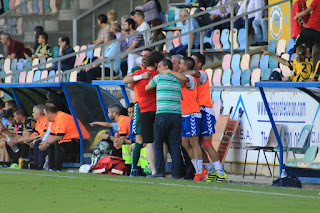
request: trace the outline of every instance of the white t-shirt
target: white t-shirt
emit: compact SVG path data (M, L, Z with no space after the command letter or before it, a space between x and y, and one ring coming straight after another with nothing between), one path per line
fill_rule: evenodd
M138 26L136 30L139 32L149 29L150 29L150 26L145 22L142 23L142 24ZM145 45L149 44L150 42L151 36L151 32L146 32L148 33L143 33L144 41L145 41Z

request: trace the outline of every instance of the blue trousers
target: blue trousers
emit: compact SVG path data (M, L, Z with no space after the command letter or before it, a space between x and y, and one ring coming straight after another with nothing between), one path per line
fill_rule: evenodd
M163 150L163 143L166 142L169 148L172 160L172 178L180 178L181 164L182 157L181 156L181 127L182 129L181 115L172 113L162 113L160 114L156 114L154 125L154 143L155 163L157 174L165 175L165 166Z
M41 140L37 140L36 142L35 140L34 149L34 165L38 166L38 168L42 168L45 162L45 158L47 155L47 151L43 151L39 150L39 145L42 141Z

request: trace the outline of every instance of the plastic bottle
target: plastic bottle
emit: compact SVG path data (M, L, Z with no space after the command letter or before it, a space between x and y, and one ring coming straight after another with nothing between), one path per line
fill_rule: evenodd
M279 177L284 178L288 177L287 176L287 174L285 170L285 169L282 169L281 176Z
M19 152L19 149L17 145L13 145L15 146L11 146L11 147L14 153L15 151L15 153ZM6 135L7 141L7 143L9 143L13 140L7 135Z

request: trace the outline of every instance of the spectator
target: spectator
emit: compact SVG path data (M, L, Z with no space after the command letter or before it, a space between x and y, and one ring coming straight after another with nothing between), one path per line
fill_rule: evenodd
M115 10L111 10L107 12L107 16L108 20L112 26L113 23L117 23L117 18L118 16L116 11Z
M253 11L265 6L265 4L264 0L243 0L239 10L237 14L237 16L241 15L245 13ZM259 12L252 13L248 15L249 33L252 29L252 24L253 20L257 19L258 20L262 19L263 15L263 12L261 11L257 11ZM235 21L234 24L234 28L238 29L238 30L245 27L245 21L243 17L241 17Z
M162 29L161 27L160 29L154 30L151 35L151 39L150 43L154 43L155 42L164 40L167 37L163 34ZM152 28L162 24L162 23L160 19L153 19L151 22L151 26ZM153 48L153 50L161 51L161 52L163 51L164 43L162 43L157 45L151 48Z
M308 14L300 18L297 21L293 19L296 15L296 14L301 12L307 9L306 2L308 0L296 0L298 1L294 2L292 9L292 26L291 24L292 32L292 38L297 38L300 33L304 28L310 17L310 14Z
M182 129L181 114L181 88L182 84L178 77L171 74L162 74L161 71L172 70L173 66L171 60L165 59L159 63L157 71L161 74L155 76L145 87L146 91L152 90L156 88L157 101L156 106L157 104L156 117L154 123L154 145L156 172L152 177L165 177L165 165L163 149L163 143L166 142L169 148L172 160L172 179L180 179L181 175L180 173L181 159L182 159L180 150L181 144L181 133ZM181 74L180 77L185 80L188 78ZM176 72L175 74L180 74Z
M31 56L31 52L30 50L25 48L23 43L20 42L15 40L12 40L9 34L7 33L2 33L1 36L1 43L8 46L8 58L13 59L17 58L18 59L27 57Z
M260 19L255 18L252 24L257 38L257 42L251 46L256 46L267 45L268 43L268 9L265 9L263 12L263 17L264 18ZM268 5L268 1L267 0L265 5Z
M203 7L206 8L215 6L220 1L218 0L201 0L197 1L199 2L199 7Z
M160 15L162 8L161 10L161 6L158 0L144 0L144 5L136 7L135 10L140 10L144 12L145 16L145 21L150 25L152 20L157 18L160 19Z
M108 20L107 16L103 14L99 14L101 15L98 15L97 20L98 25L102 27L101 28L98 34L98 38L93 42L94 45L98 45L103 43L104 42L104 38L107 32L110 31L110 26L111 25L107 24Z
M38 40L39 44L37 48L34 52L31 58L32 59L37 58L41 59L51 57L52 54L50 45L48 43L48 34L44 32L42 33L40 33L39 36Z
M144 13L142 11L136 10L135 9L134 18L135 23L136 21L137 27L136 31L141 32L150 29L150 28L149 24L146 23L144 19ZM151 32L147 32L143 33L143 34L145 45L146 45L150 43Z
M129 49L128 47L127 52L135 49L136 48L142 47L145 45L143 37L141 34L136 34L136 35L128 39L128 43ZM133 53L129 54L127 63L128 65L128 69L124 71L123 69L122 71L122 75L125 76L127 72L127 70L130 71L135 65L136 64L141 64L141 58L140 53L141 51L137 52L139 53ZM136 24L134 20L132 19L127 19L124 24L123 29L127 31L130 35L132 35L136 33ZM126 56L122 56L123 60L125 57Z
M101 77L101 73L102 67L95 65L92 66L80 71L78 75L79 81L90 83L95 79L99 77ZM121 51L119 45L115 42L106 45L107 49L106 47L104 54L104 58L108 58L121 54ZM113 71L113 75L115 76L119 74L119 69L121 60L120 57L119 58L113 59L113 68L112 66ZM110 42L116 39L116 37L112 32L108 32L105 37L105 43ZM111 68L111 61L108 61L104 63L105 69L105 74L106 76L110 76ZM104 59L103 58L102 56L94 61L99 61Z
M39 44L38 39L40 34L44 32L44 28L41 26L37 26L34 28L35 42L35 43L33 47L30 46L32 45L25 45L25 48L27 48L33 51L31 52L33 52L38 48Z
M312 73L310 81L320 81L320 43L316 43L318 44L314 44L312 48L312 58L313 60Z
M121 28L120 24L116 23L113 23L111 26L110 31L116 35L116 39L119 39L123 37L125 35L121 32ZM121 50L121 52L125 52L128 48L128 45L127 40L122 40L117 42Z
M182 44L170 50L170 55L175 55L179 54L182 55L186 55L186 51L188 48L189 37L190 35L191 44L191 48L198 48L198 47L200 43L200 32L196 32L188 35L182 36L181 43ZM182 23L181 34L189 32L188 21L189 20L183 20ZM185 9L181 9L179 12L179 19L181 19L189 16L189 12ZM190 29L191 31L196 29L200 27L199 26L197 22L196 22L194 18L191 18Z
M13 117L13 109L7 109L3 117L5 119L9 121L8 124L7 126L6 124L6 128L2 128L1 131L0 148L0 165L5 167L9 167L11 164L11 160L6 148L7 137L6 136L10 137L9 135L13 136L14 137L16 135L15 130L15 125L16 125L15 121Z
M64 56L69 54L74 53L74 49L70 46L70 41L69 37L65 36L60 36L58 40L58 44L60 48L59 55L60 56ZM63 71L72 69L73 67L74 69L74 65L76 57L75 55L73 56L71 56L68 58L63 59L60 61L61 65L60 69ZM51 68L48 69L58 70L58 61L53 63Z
M121 17L121 25L123 25L125 21L130 17L126 15L125 15Z
M42 152L43 151L47 150L49 158L49 170L54 171L52 170L61 171L62 169L62 164L64 160L64 154L69 153L73 153L78 154L80 151L80 138L73 116L58 110L56 106L50 103L46 103L44 107L44 114L49 122L55 122L54 127L50 132L56 135L51 135L44 141L40 143L39 148ZM90 137L88 132L80 121L78 121L84 140Z
M304 43L309 42L312 44L319 43L320 41L320 0L313 0L309 7L305 10L301 12L296 13L296 15L294 18L295 21L297 21L303 17L307 15L311 14L310 18L305 26L305 27L298 36L294 47L294 53L296 48L296 47Z

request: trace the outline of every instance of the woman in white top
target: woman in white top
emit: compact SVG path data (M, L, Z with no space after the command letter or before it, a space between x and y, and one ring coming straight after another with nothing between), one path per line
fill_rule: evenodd
M99 32L97 40L96 39L93 43L94 45L98 45L104 43L106 33L110 31L110 26L111 25L107 24L108 20L107 16L103 14L99 14L101 15L98 15L97 20L98 25L102 27L101 28Z

